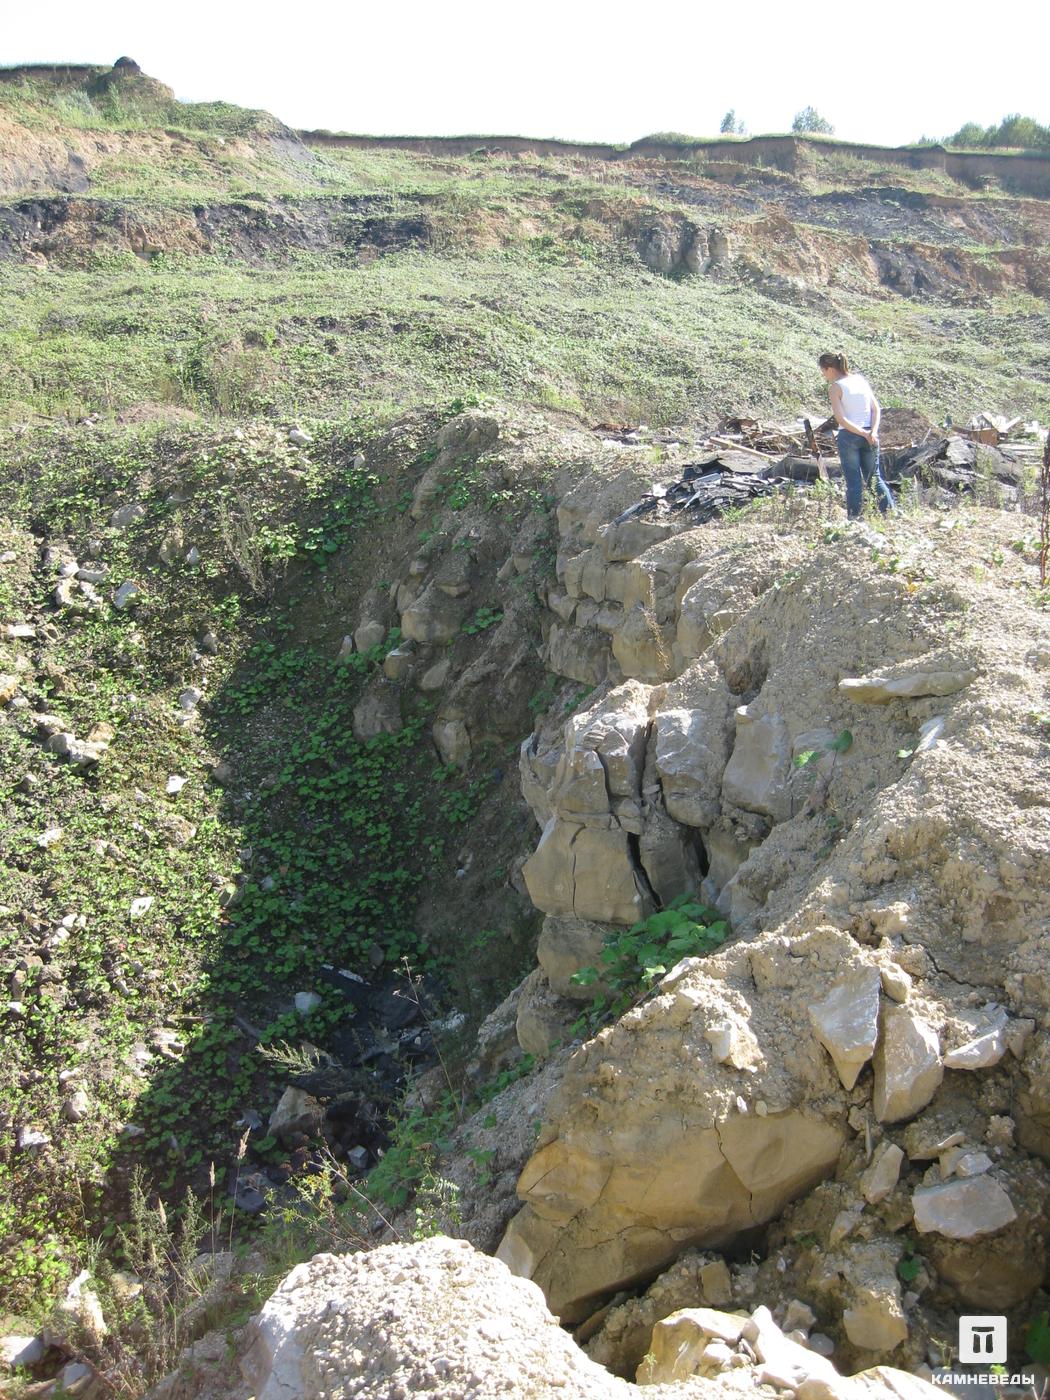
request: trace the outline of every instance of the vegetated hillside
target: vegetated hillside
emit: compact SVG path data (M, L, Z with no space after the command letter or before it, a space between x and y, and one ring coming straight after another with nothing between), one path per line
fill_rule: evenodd
M0 850L0 968L7 981L0 1091L0 1289L27 1326L88 1266L113 1331L64 1323L38 1375L76 1352L133 1391L174 1363L173 1344L242 1308L313 1247L370 1239L384 1221L335 1208L349 1181L405 1235L443 1225L494 1251L514 1210L517 1174L540 1141L503 1254L574 1317L649 1282L687 1246L769 1249L765 1226L795 1208L801 1236L824 1235L831 1186L788 1204L834 1170L854 1214L861 1148L897 1120L868 1110L870 1076L837 1088L818 1047L793 1060L784 1044L792 940L803 939L816 983L881 970L892 1001L912 976L920 1014L952 1050L992 999L1009 1010L1011 1056L990 1089L946 1091L932 1106L992 1147L1041 1281L1043 991L1039 973L1047 708L1035 521L998 510L995 478L978 473L982 504L960 503L939 484L908 488L906 517L844 534L833 495L769 500L718 526L611 525L654 481L676 479L722 413L821 414L817 353L842 346L875 380L885 403L959 421L978 409L1048 416L1046 202L813 145L790 171L729 158L425 151L310 145L264 114L174 102L164 86L125 66L6 74L0 82L0 420ZM870 1313L876 1354L918 1365L980 1251L922 1250L900 1192L863 1227L874 1303L810 1281L808 1255L780 1252L848 1366L865 1360L844 1313ZM138 1183L175 1206L187 1186L206 1204L185 1250L252 1237L262 1250L174 1336L160 1321L203 1290L200 1276L152 1265ZM682 1151L723 1122L758 1071L764 1090L735 1156L726 1217L713 1232L677 1190ZM961 701L894 700L856 721L837 680L910 667L987 678ZM607 932L624 956L608 993L618 1012L680 955L734 940L715 964L607 1026L589 1006ZM966 1015L952 1007L939 948L961 919L943 884L967 891L1003 948L964 967ZM673 915L664 963L624 927L707 881L705 899L728 889L730 923L708 947L693 914ZM631 1077L634 1036L685 1138L623 1122L622 1161L603 1160L603 1124L648 1092ZM627 1376L646 1353L656 1304L622 1298L641 1313L593 1328L596 1358ZM730 1296L663 1287L678 1302L778 1301L773 1253L768 1273L735 1269ZM719 1035L687 1044L699 1069L683 1088L663 1053L683 1040L687 1002ZM654 736L693 712L679 788ZM893 1291L899 1239L928 1275L912 1303ZM896 800L945 809L912 834L892 835ZM670 1183L650 1212L629 1183L646 1179L652 1156ZM947 707L947 742L927 757L918 728ZM131 1265L147 1289L133 1309L113 1264ZM796 1174L780 1171L788 1139L808 1154ZM1037 1312L1040 1298L1009 1290L1001 1306ZM936 891L903 887L925 862ZM1008 1235L987 1256L999 1282ZM750 1007L748 974L773 998Z
M845 339L891 401L958 418L979 405L1038 414L1046 394L1047 205L1042 201L959 184L942 172L867 161L813 143L793 172L744 161L733 143L684 160L489 153L438 156L381 148L312 147L234 111L179 107L177 127L128 101L115 116L95 99L37 79L0 83L6 200L0 216L0 282L9 311L0 343L6 366L0 409L11 422L31 415L162 412L337 415L481 392L617 421L681 422L723 411L794 412L813 390L812 347ZM75 182L61 173L74 156L84 164Z

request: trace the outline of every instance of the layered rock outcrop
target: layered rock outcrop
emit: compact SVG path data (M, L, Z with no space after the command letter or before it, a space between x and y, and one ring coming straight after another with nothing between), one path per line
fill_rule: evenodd
M597 964L602 941L683 893L701 891L731 919L734 941L715 956L677 966L644 1001L573 1053L517 1189L524 1204L498 1251L513 1270L538 1281L563 1320L581 1320L611 1291L652 1278L688 1246L721 1247L776 1217L825 1178L849 1182L839 1215L869 1223L870 1276L826 1293L843 1346L862 1356L906 1350L917 1295L894 1278L892 1232L910 1228L929 1258L927 1287L976 1307L975 1279L1011 1307L1043 1280L1046 1229L1034 1201L1048 1199L1046 1096L1040 1088L1050 990L1045 973L1050 914L1050 829L1045 808L1047 757L1030 718L1042 702L1047 619L997 591L974 591L968 545L929 519L893 522L885 536L826 528L807 504L769 508L765 521L691 529L671 519L615 521L636 482L627 474L562 500L557 581L548 591L547 665L594 689L574 715L541 723L521 749L522 786L541 831L523 875L533 901L547 916L529 997L582 999L572 971ZM923 1156L923 1123L945 1140L956 1123L958 1154ZM1032 1268L1014 1288L997 1261L1024 1247Z

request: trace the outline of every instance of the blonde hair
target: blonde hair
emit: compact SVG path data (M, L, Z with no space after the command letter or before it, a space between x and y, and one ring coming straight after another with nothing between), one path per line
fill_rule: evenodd
M834 353L826 352L819 357L819 368L832 368L844 375L850 373L850 368L847 356L843 353Z

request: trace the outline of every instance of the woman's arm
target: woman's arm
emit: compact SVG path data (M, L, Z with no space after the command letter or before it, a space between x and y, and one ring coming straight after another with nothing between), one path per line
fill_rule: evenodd
M867 435L868 439L873 445L877 445L881 418L881 407L878 400L872 394L872 418L871 427Z
M843 428L865 438L869 438L869 430L861 427L850 420L845 415L842 404L842 392L838 384L832 383L829 387L829 396L834 417L838 424Z

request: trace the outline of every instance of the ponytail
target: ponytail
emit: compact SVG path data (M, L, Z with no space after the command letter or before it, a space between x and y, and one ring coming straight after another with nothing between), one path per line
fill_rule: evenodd
M851 372L847 356L843 353L824 353L819 357L819 368L832 368L845 376Z

